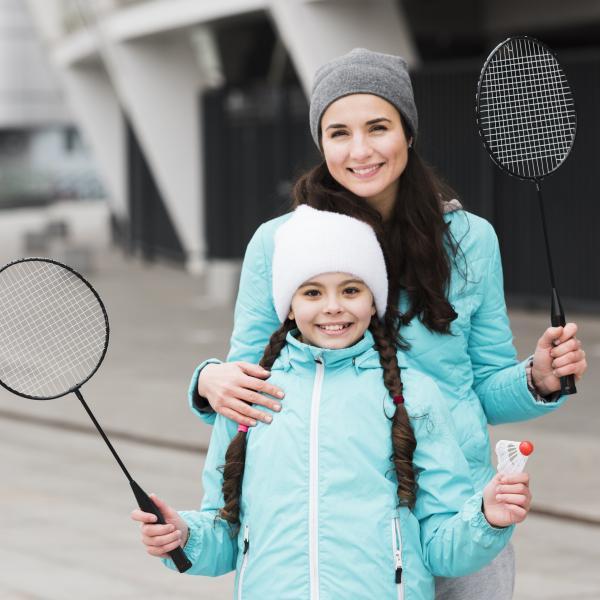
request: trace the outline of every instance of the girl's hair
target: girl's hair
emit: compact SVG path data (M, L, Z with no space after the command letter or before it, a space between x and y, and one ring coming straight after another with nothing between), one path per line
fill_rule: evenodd
M362 220L371 225L377 234L388 263L388 273L392 303L396 304L402 287L409 296L409 308L401 317L401 324L408 324L416 315L429 330L440 333L449 333L451 323L457 316L447 297L451 271L451 262L456 257L458 246L443 218L442 202L456 197L454 193L419 156L412 147L408 152L407 166L401 176L392 216L385 224L380 213L362 198L354 194L339 184L331 175L324 161L300 177L293 188L293 205L307 204L313 208L345 214Z
M230 443L225 455L225 464L223 468L223 479L222 490L224 498L224 506L220 509L219 514L222 518L235 526L239 525L239 501L241 494L246 452L246 432L239 430ZM277 358L286 342L287 333L295 327L295 322L287 318L282 326L272 334L259 363L264 369L270 369Z
M406 409L403 403L398 403L392 420L392 440L393 452L391 458L394 464L398 482L397 493L400 506L412 507L415 501L416 491L416 480L412 462L416 442ZM384 384L392 397L402 396L402 383L396 353L401 344L401 339L398 334L399 314L393 305L389 305L388 312L383 322L373 315L369 328L373 335L383 372ZM239 526L240 501L246 453L246 432L238 432L231 442L225 456L222 491L224 498L224 505L218 515L231 524L235 533ZM267 369L271 367L285 344L287 334L296 324L288 319L283 324L271 337L259 365Z

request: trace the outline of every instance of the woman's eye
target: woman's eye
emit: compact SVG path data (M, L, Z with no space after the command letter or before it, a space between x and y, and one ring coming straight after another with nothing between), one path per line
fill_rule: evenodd
M371 131L379 131L381 130L386 131L387 129L388 128L384 125L376 125L371 128Z
M331 138L339 137L339 136L347 134L346 133L346 132L342 130L336 130L331 134Z

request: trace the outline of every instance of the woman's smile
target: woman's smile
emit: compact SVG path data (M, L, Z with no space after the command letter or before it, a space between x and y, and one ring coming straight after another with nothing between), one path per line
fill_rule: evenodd
M377 175L385 164L384 162L363 166L348 167L348 170L357 178L362 180L369 179Z

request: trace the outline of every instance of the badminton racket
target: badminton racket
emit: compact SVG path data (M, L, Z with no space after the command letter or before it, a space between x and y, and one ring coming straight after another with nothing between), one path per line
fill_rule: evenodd
M495 164L505 172L520 179L532 181L535 185L538 197L551 287L551 326L564 326L566 321L555 280L541 186L542 180L561 166L571 151L576 134L576 115L573 96L565 74L554 53L542 42L526 35L506 39L494 49L485 62L479 78L476 99L476 115L479 132L485 147ZM574 375L560 378L562 394L576 394Z
M8 390L22 397L38 400L49 400L73 393L79 400L128 480L140 509L155 515L159 524L165 524L163 516L151 499L133 479L82 396L80 389L95 373L104 359L108 347L109 327L107 312L97 292L82 276L69 267L53 260L42 258L26 258L9 263L0 270L0 384ZM179 571L184 572L192 566L181 547L169 553Z

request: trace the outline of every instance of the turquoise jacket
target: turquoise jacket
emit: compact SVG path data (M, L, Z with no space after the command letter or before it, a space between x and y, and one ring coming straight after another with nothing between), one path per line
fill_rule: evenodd
M288 333L287 343L272 369L272 382L288 390L282 410L269 426L261 423L248 432L246 467L244 472L239 536L231 537L228 524L215 516L223 503L221 465L238 425L219 415L216 419L203 473L204 495L201 511L181 512L191 529L185 550L193 565L188 573L215 576L237 569L235 598L247 600L295 600L384 599L428 600L434 598L433 575L460 576L477 570L494 558L510 539L513 527L501 529L490 527L481 510L482 494L475 494L466 460L455 439L451 416L435 382L401 363L405 401L417 441L414 457L418 488L415 509L398 508L396 475L392 465L391 420L395 407L383 383L383 375L370 331L355 346L338 351L307 346ZM200 365L190 386L190 397L194 396Z
M494 475L487 425L526 420L548 413L562 404L565 398L549 403L536 399L528 389L524 362L518 362L513 344L504 298L502 267L497 238L492 226L486 220L462 210L445 214L452 235L460 244L460 251L453 266L448 297L459 317L451 324L452 335L432 333L416 318L402 330L402 335L412 345L406 356L409 366L430 376L438 385L453 417L459 443L469 464L475 488L480 490ZM240 360L257 363L271 334L278 328L279 324L272 302L271 281L271 264L274 232L290 215L285 215L262 224L249 243L244 260L235 312L235 322L228 361ZM407 298L403 293L399 299L400 310L407 309ZM206 421L211 423L215 415L194 411Z

